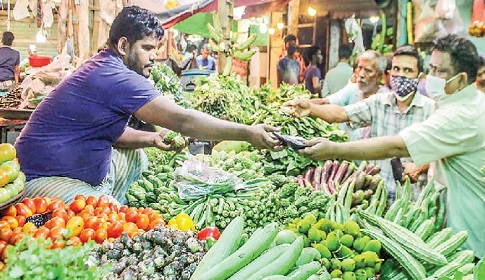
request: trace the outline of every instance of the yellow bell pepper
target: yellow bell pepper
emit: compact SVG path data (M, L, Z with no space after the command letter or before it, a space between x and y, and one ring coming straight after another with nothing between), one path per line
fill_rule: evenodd
M195 226L190 216L185 213L180 213L175 217L169 220L168 225L169 227L174 229L178 229L185 232L189 230L195 231Z

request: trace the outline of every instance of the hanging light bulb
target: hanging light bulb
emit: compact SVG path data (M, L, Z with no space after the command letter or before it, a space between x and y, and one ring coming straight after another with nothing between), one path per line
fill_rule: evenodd
M283 29L284 27L284 23L282 22L278 22L276 26L278 29Z
M309 6L308 9L308 14L313 17L314 16L315 16L317 12L316 9L312 8L314 7Z
M266 24L265 23L261 23L259 26L259 30L261 34L266 34L268 32L268 28Z
M378 22L380 18L381 17L375 16L373 16L369 18L369 21L374 24Z
M272 35L275 33L275 29L273 28L269 28L268 31L269 34Z

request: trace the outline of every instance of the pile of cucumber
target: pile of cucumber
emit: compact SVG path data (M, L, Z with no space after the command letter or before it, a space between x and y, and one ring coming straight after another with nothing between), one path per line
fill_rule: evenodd
M304 242L302 237L297 238L289 244L285 243L275 244L275 238L279 232L278 224L272 222L266 226L255 231L245 243L241 245L241 237L243 233L244 225L244 220L240 217L235 217L225 230L217 242L207 253L199 264L191 279L194 280L209 279L216 280L220 279L241 280L272 279L277 279L284 276L284 279L306 279L323 269L319 261L320 254L307 251L304 251ZM311 257L302 257L303 254L307 254Z

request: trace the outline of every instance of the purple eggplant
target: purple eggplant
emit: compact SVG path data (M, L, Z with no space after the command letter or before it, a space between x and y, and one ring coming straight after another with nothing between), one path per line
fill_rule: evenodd
M373 163L368 163L365 167L365 173L368 174L369 174L370 170L376 165Z
M349 166L349 162L344 160L340 165L335 175L334 182L337 183L341 184L344 181L342 180L347 171Z
M353 163L349 163L349 165L345 174L342 180L343 183L347 183L346 182L351 176L354 172L356 168L355 164Z
M379 175L381 174L377 174L373 176L372 175L372 179L369 185L369 189L373 189L371 190L376 191L377 187L379 183L382 179L383 178Z
M329 181L333 181L338 170L340 165L339 161L335 160L334 160L332 164L332 170L330 175L328 179Z
M356 174L356 178L354 186L354 190L357 190L362 189L365 183L366 178L366 174L364 172L360 172L357 176Z
M304 187L307 187L312 188L312 185L310 181L305 178L303 180L304 183Z
M323 168L323 166L317 166L315 169L313 176L312 184L313 182L319 186L320 186L321 179L321 175Z
M328 179L332 169L332 165L333 161L331 160L327 160L324 164L321 175L321 184L326 183L327 183Z
M308 169L304 176L304 179L308 181L308 182L312 182L314 180L312 180L313 178L314 168L310 168L309 171Z
M297 183L300 184L298 185L302 187L306 186L304 184L303 178L304 180L303 175L298 175L297 178Z
M372 176L380 173L381 169L378 165L374 165L367 173L366 171L366 174L371 175L372 175Z
M329 180L327 184L328 185L328 189L331 194L334 194L336 192L336 188L333 180Z

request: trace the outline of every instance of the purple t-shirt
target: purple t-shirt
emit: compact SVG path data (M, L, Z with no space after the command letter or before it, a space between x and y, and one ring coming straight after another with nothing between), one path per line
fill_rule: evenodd
M70 76L58 85L39 105L35 110L20 135L15 144L22 171L26 174L28 180L48 176L65 176L81 180L93 185L98 185L109 171L111 159L111 148L125 130L129 117L142 106L160 95L147 79L133 71L129 70L115 53L109 50L105 50L87 61Z
M20 54L18 51L14 50L9 47L0 47L0 82L14 80L15 76L14 75L15 66L20 64Z
M313 79L314 77L318 77L319 81L321 78L321 73L320 69L313 65L312 65L308 67L305 72L305 85L308 90L313 94L315 94L315 90L313 86Z

